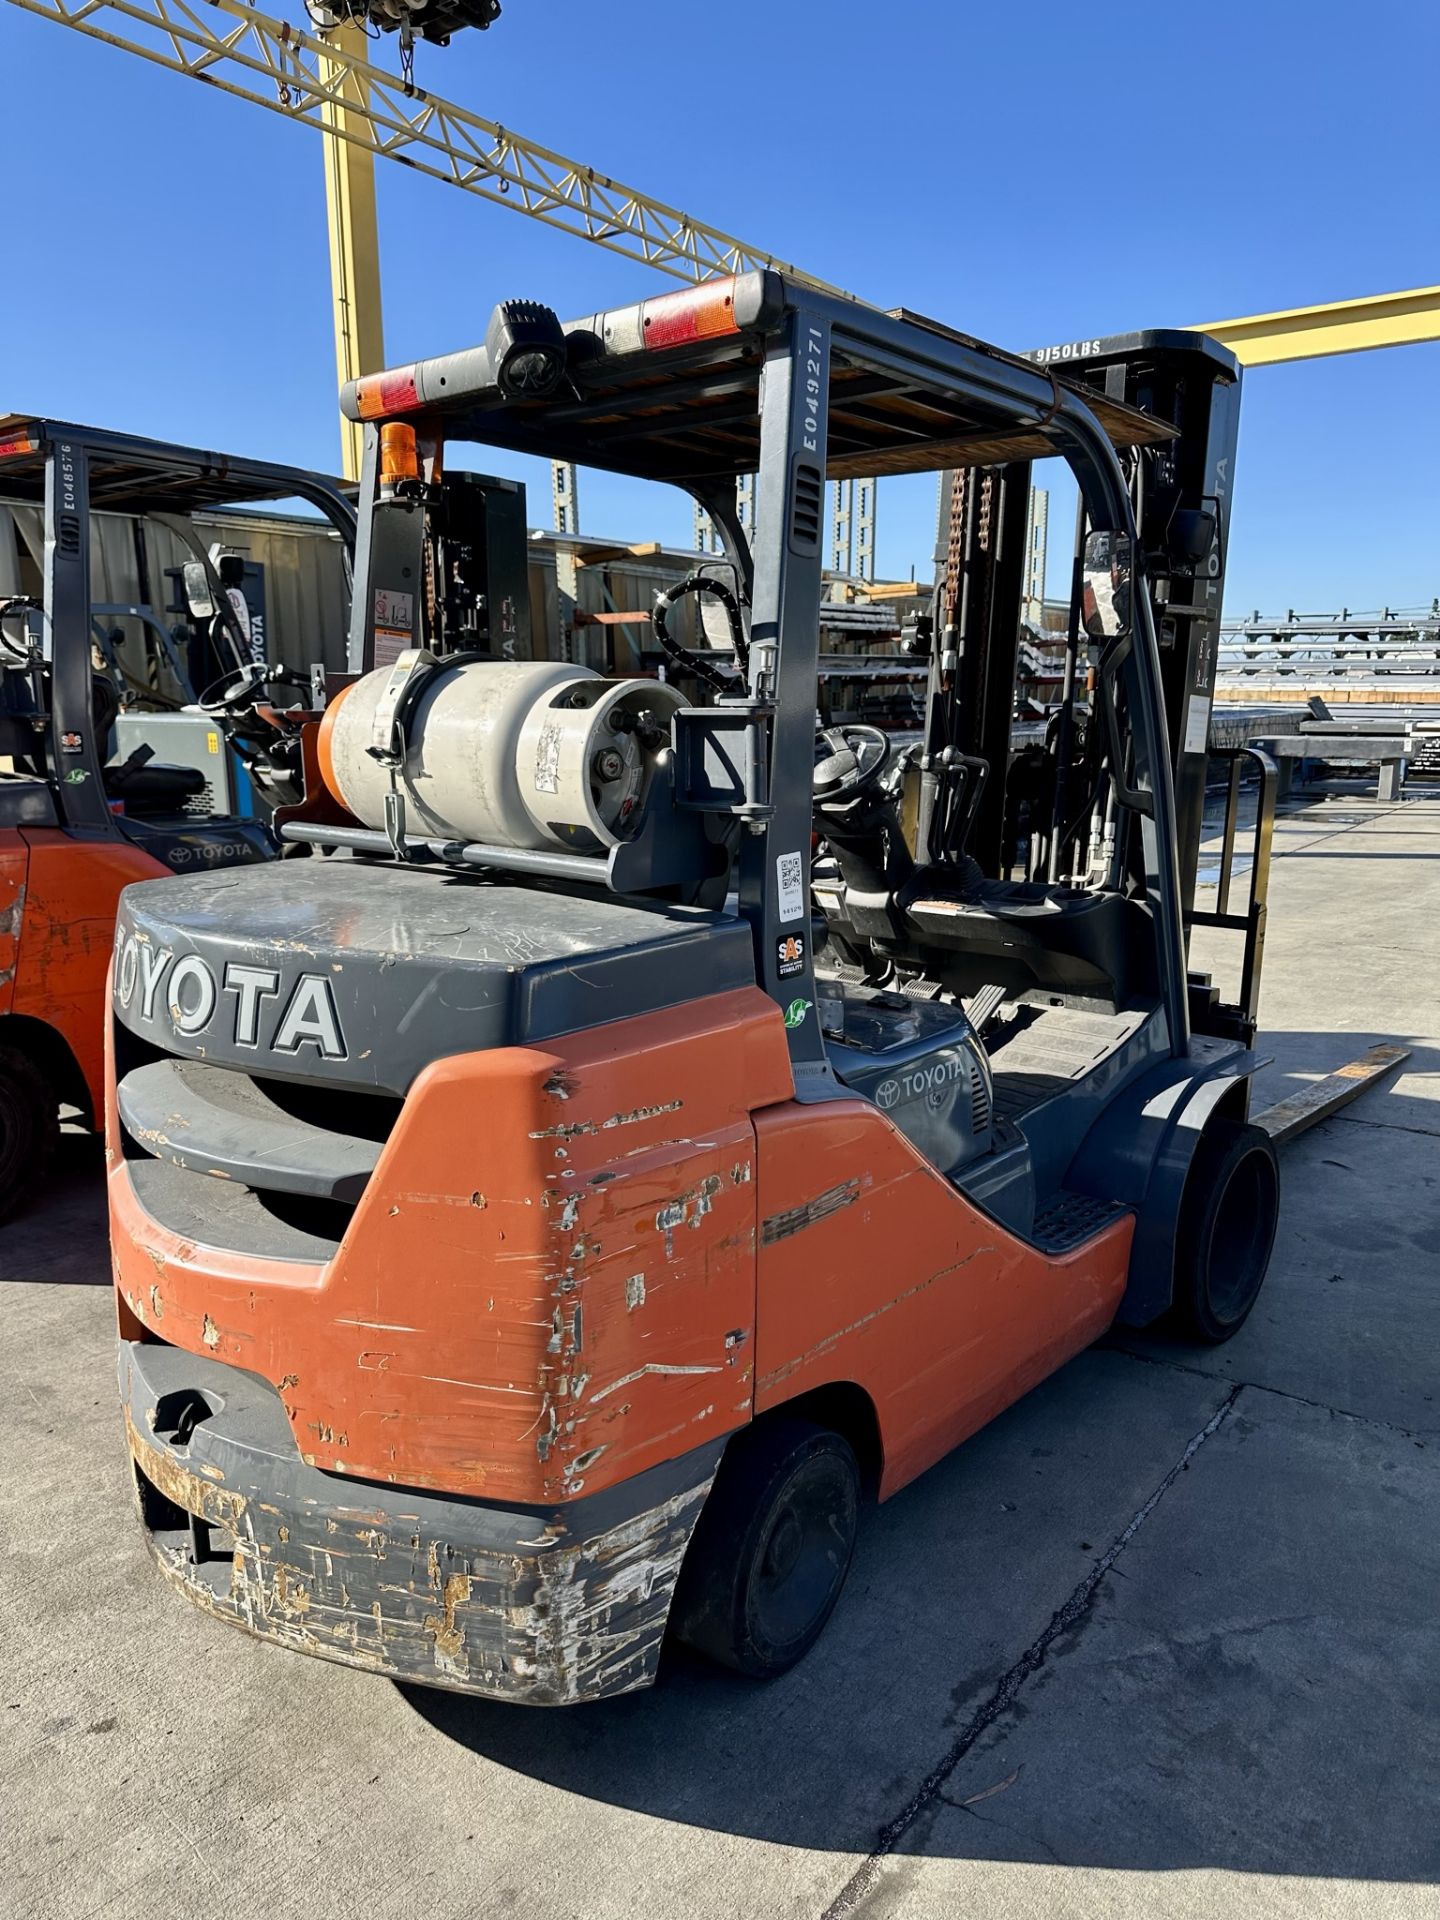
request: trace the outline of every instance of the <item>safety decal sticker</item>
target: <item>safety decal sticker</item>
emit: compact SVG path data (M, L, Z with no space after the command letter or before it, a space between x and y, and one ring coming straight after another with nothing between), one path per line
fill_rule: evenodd
M78 732L63 732L60 737L61 752L67 755L77 755L83 752L83 735Z
M796 1029L803 1024L813 1003L806 999L796 998L789 1003L784 1012L784 1025L787 1030Z
M781 935L777 941L777 975L782 979L793 977L803 972L805 956L805 936L801 933Z
M806 919L806 906L804 882L804 867L802 854L798 851L778 854L776 861L778 917L782 922Z
M380 588L375 590L373 599L374 613L374 623L377 628L404 630L407 634L413 630L414 597L411 593Z

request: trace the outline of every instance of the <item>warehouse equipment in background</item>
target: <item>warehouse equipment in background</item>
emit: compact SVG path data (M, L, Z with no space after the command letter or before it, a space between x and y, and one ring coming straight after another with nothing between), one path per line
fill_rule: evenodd
M0 600L0 1215L41 1190L64 1106L92 1125L101 1111L104 983L118 892L131 881L269 860L281 852L272 821L304 796L304 723L324 709L330 680L318 663L297 668L254 657L267 638L257 582L245 558L198 536L189 517L227 505L299 498L318 508L350 554L355 512L337 480L292 468L24 416L0 419L0 497L43 509L43 571L30 592ZM480 658L527 659L532 648L523 485L455 470L429 487L424 541L411 588L440 644ZM160 522L192 553L176 580L181 625L166 625L153 606L96 604L91 597L92 512L128 513ZM389 490L402 498L411 482L402 477Z
M279 847L267 823L245 816L243 787L226 748L227 735L243 715L220 703L209 714L174 711L188 686L183 649L150 609L134 610L156 672L135 673L133 656L117 675L118 646L101 646L91 591L92 513L104 508L162 517L174 530L195 510L240 502L302 498L319 508L349 547L353 542L355 513L334 482L305 471L13 414L0 419L0 495L43 509L43 572L30 591L0 602L0 1215L41 1188L56 1139L61 1106L73 1106L86 1124L97 1121L103 1106L103 1007L117 897L126 884L164 874L203 871L269 860ZM288 676L248 659L251 636L239 629L224 579L199 541L192 541L209 611L200 658L231 659L222 696L238 671L253 693ZM122 712L122 698L152 700L165 712Z

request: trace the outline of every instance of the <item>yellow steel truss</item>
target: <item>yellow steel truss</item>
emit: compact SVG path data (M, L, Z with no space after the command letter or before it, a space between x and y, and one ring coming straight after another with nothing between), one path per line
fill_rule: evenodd
M184 0L11 0L12 4L324 132L337 371L340 384L383 365L382 307L373 170L379 155L683 280L692 281L769 266L831 293L842 291L795 266L481 116L424 91L407 92L402 81L363 60L364 37L353 25L319 39L231 0L190 5ZM346 476L358 479L361 436L355 425L341 421L342 454Z
M826 291L841 292L802 269L459 106L421 90L407 96L399 79L358 59L344 44L318 39L230 0L189 5L183 0L10 0L19 6L300 122L327 129L327 112L336 116L332 130L347 142L679 278L692 281L769 266Z
M320 39L228 0L10 0L12 4L323 131L325 142L337 367L341 383L383 364L379 263L375 224L373 159L380 155L682 280L692 281L769 266L833 294L843 290L656 199L424 90L408 94L400 80L360 58L365 41L353 26ZM1205 324L1195 328L1228 345L1245 365L1257 366L1440 339L1440 288L1434 286ZM358 475L358 434L343 427L346 471Z

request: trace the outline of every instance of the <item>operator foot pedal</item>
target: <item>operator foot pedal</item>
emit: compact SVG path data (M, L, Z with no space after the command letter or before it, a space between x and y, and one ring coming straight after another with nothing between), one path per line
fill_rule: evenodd
M985 1028L999 1011L1006 997L1005 987L991 985L984 988L964 1004L966 1014L977 1033L983 1035Z

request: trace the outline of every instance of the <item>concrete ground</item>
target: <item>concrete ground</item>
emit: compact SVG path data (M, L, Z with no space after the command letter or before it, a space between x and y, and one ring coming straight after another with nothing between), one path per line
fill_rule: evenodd
M74 1138L58 1188L0 1238L0 1915L326 1916L797 1916L1375 1916L1440 1915L1440 1260L1440 801L1385 808L1343 797L1290 814L1278 830L1264 1012L1271 1099L1389 1037L1414 1048L1403 1074L1285 1150L1283 1219L1270 1281L1250 1324L1227 1348L1200 1352L1133 1335L1092 1350L869 1520L851 1583L822 1642L797 1671L768 1690L678 1661L655 1692L560 1714L472 1703L270 1650L193 1613L150 1572L130 1510L114 1389L98 1153Z

